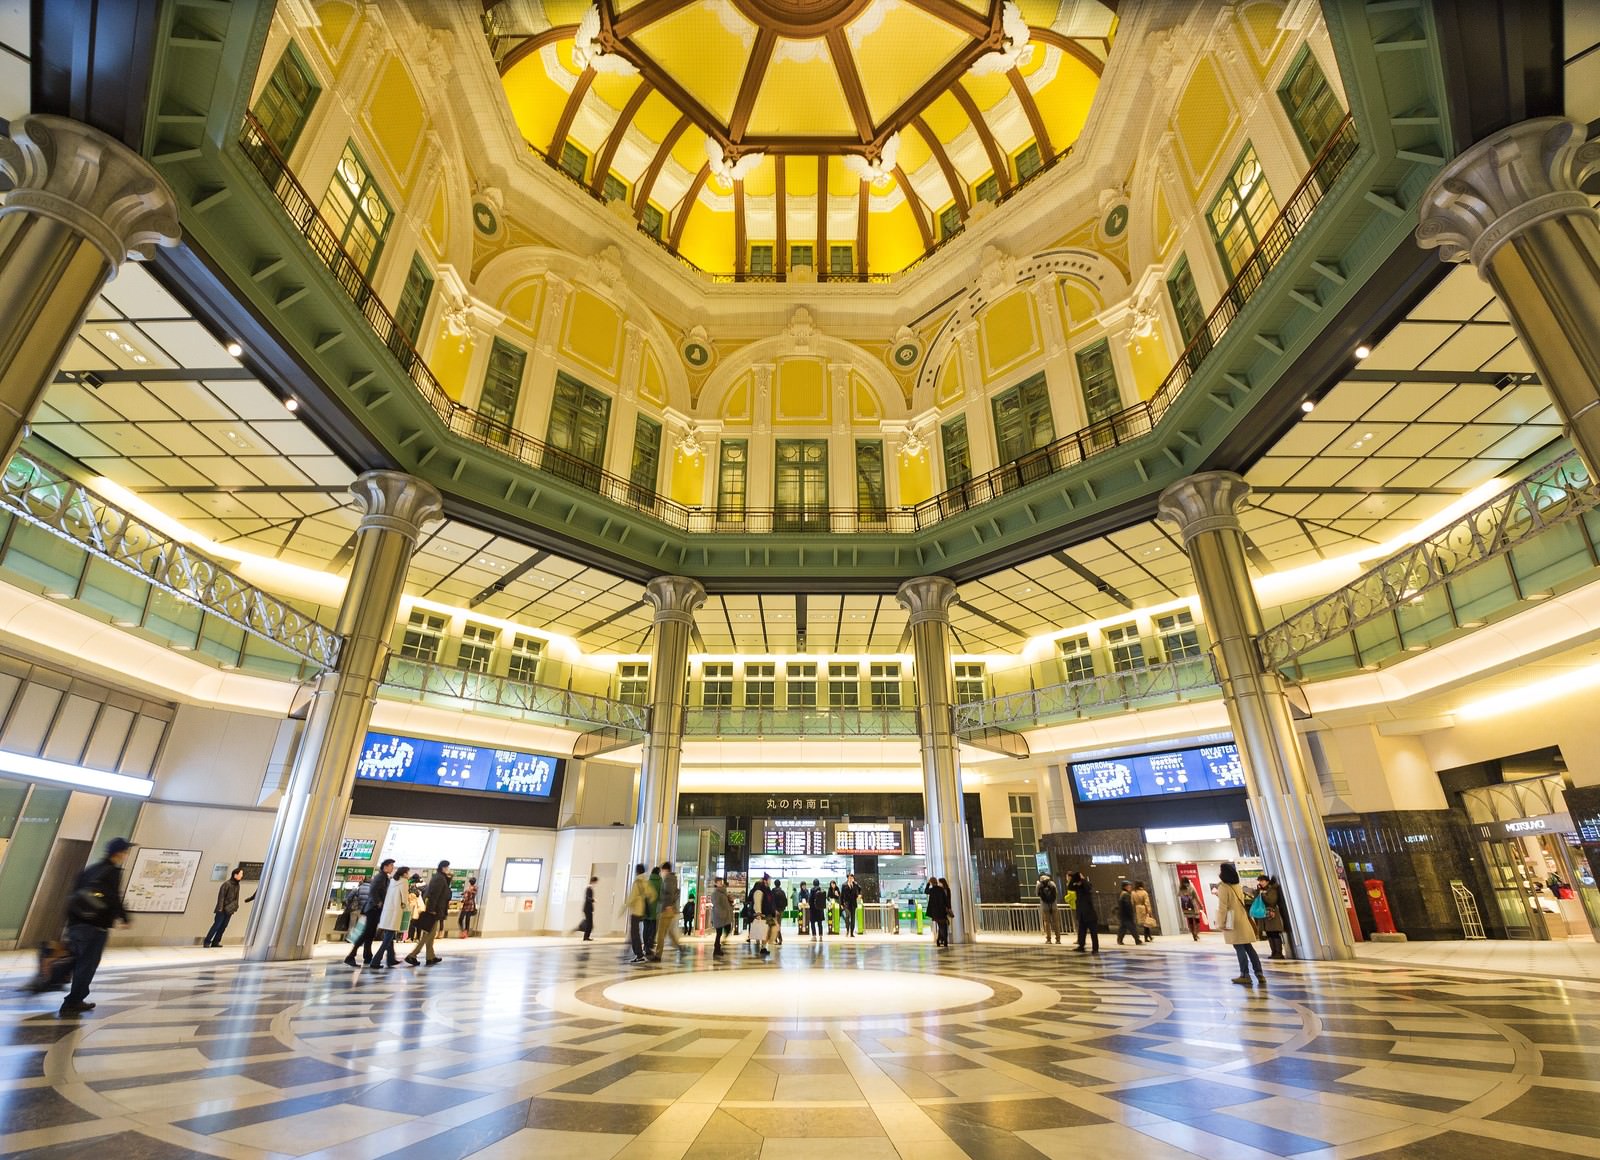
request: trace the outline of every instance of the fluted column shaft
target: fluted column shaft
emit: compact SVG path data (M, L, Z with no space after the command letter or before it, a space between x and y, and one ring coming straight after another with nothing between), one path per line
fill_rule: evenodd
M705 590L699 582L685 577L661 576L646 584L645 597L655 609L652 634L653 646L649 677L650 730L643 750L637 808L630 862L647 866L676 858L679 771L681 766L688 658L695 611L705 602Z
M918 727L924 784L928 874L945 878L950 883L953 912L951 943L973 943L978 928L973 863L965 818L958 747L953 730L950 607L957 595L953 581L935 576L908 580L898 589L897 601L908 610L918 696Z
M1600 167L1600 141L1586 141L1586 127L1575 121L1553 117L1526 121L1486 138L1449 163L1425 192L1416 237L1423 247L1439 247L1446 261L1470 260L1491 285L1528 352L1592 478L1600 478L1600 286L1600 214L1579 186Z
M159 174L141 157L102 132L68 118L28 114L11 122L9 136L0 138L0 352L0 465L8 462L97 294L126 259L148 257L155 245L174 245L179 239L176 199Z
M1264 666L1255 642L1264 627L1247 569L1242 527L1237 514L1249 496L1249 484L1229 471L1193 475L1165 489L1158 503L1160 517L1178 526L1192 569L1234 736L1242 757L1257 839L1268 871L1278 878L1288 903L1297 954L1310 959L1348 959L1355 956L1351 934L1340 896L1325 828L1311 788L1281 677Z
M440 495L430 484L399 472L374 470L359 477L350 488L363 515L357 530L351 574L336 624L342 645L337 668L316 679L307 719L278 812L254 910L246 932L245 957L259 962L308 958L317 937L329 879L349 811L356 764L384 670L410 560L424 527L443 513Z

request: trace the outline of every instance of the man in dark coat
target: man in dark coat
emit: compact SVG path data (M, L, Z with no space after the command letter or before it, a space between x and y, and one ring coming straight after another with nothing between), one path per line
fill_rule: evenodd
M594 929L595 887L599 880L598 876L592 876L586 888L584 898L582 910L582 921L577 929L583 934L583 942L591 941Z
M212 926L203 940L203 947L220 947L221 939L232 917L238 910L240 903L240 884L244 875L244 867L240 866L235 868L221 885L219 889ZM257 895L253 894L245 902L254 901Z
M817 940L823 940L827 898L818 880L814 879L808 901L808 923L812 937Z
M379 934L379 922L388 890L392 887L392 876L396 860L390 858L383 861L376 876L372 879L364 913L365 927L359 947L362 957L362 965L370 966L372 962L372 947ZM351 953L343 960L347 966L357 967L355 959L358 947L353 943Z
M442 960L435 952L434 942L437 930L442 926L447 917L452 894L452 885L449 873L450 861L444 860L439 863L423 892L424 907L418 921L419 934L411 954L406 957L407 962L414 966L418 965L418 954L425 954L424 963L432 966Z
M68 920L64 938L73 962L71 987L58 1012L59 1016L66 1017L93 1010L96 1004L86 1001L90 986L97 970L112 926L119 921L126 925L129 920L122 901L122 867L132 846L128 840L118 837L107 842L104 858L86 868L79 876L68 904Z
M862 895L862 891L853 874L849 874L841 890L843 933L850 937L855 937L857 933L856 926L857 907Z
M1074 896L1074 909L1078 933L1076 951L1084 952L1086 940L1092 939L1092 953L1099 954L1098 929L1100 921L1095 905L1093 888L1082 872L1074 872L1069 880L1068 889Z
M1054 881L1047 872L1039 876L1036 888L1036 892L1040 907L1041 923L1045 943L1049 945L1054 935L1054 942L1059 946L1060 940L1060 929L1059 916L1057 908L1058 894Z

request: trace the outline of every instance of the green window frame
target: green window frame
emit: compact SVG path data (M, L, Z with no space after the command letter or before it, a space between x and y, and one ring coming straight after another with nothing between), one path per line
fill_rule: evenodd
M960 232L964 223L959 205L953 202L939 212L938 216L939 236L941 240L946 239Z
M775 273L775 246L771 243L759 243L750 245L748 272L754 275L768 276Z
M285 159L290 155L307 123L321 91L305 58L295 43L291 41L285 49L257 100L253 113L268 139Z
M602 200L607 203L615 201L628 201L629 187L623 180L614 173L608 172L602 186Z
M742 439L722 439L719 445L719 459L717 483L717 511L719 521L726 522L742 521L746 510L748 470L748 442Z
M980 201L999 202L1000 189L997 175L992 173L982 179L973 186L973 196L974 202Z
M636 502L652 503L656 496L662 434L662 424L644 415L637 415L636 420L635 436L630 467L630 486Z
M617 699L627 704L644 705L649 701L649 662L623 662L618 664L617 675Z
M1279 212L1253 145L1247 144L1234 164L1207 213L1207 222L1228 279L1232 281L1259 244L1260 238Z
M458 649L456 667L461 670L483 674L489 673L499 636L499 630L489 625L468 623L463 626L461 643Z
M1315 159L1333 136L1346 114L1311 49L1306 45L1292 65L1277 92L1308 159Z
M561 149L558 168L579 183L584 182L588 167L589 158L586 152L571 141L564 141Z
M1143 642L1139 634L1137 622L1109 628L1104 631L1104 639L1109 652L1113 672L1126 672L1144 668L1146 664Z
M855 458L858 519L881 522L886 519L887 510L884 453L884 446L882 440L857 440L855 446Z
M340 246L369 282L381 255L385 237L393 219L393 210L351 140L346 145L321 205L320 212L335 228Z
M898 662L869 663L869 702L872 708L882 710L898 710L902 705L901 688L901 667Z
M1092 425L1115 415L1123 406L1108 341L1103 339L1076 352L1075 359L1088 423Z
M547 450L542 460L542 468L594 491L598 489L608 435L611 400L606 394L563 372L558 371L546 433Z
M413 256L394 316L398 328L415 348L419 340L426 312L436 280L421 255L417 253Z
M954 700L957 705L983 701L987 696L987 681L986 664L979 662L962 662L953 665L954 682L953 687Z
M1205 328L1206 313L1200 300L1187 255L1181 256L1166 280L1167 290L1184 344L1188 347Z
M785 665L785 698L787 708L791 710L807 710L817 708L819 665L815 662L790 662Z
M644 232L658 240L662 239L665 227L665 213L654 204L647 202L641 216L641 226Z
M856 708L860 706L860 675L858 663L848 663L834 662L829 664L827 669L829 704L831 708Z
M1056 438L1045 376L1042 372L995 396L992 402L999 462L1007 463L1051 443Z
M743 706L748 709L773 709L776 704L776 662L745 662L743 677Z
M1013 162L1017 175L1019 184L1026 181L1043 168L1043 163L1040 148L1037 142L1031 142L1014 156Z
M799 266L803 266L815 268L814 257L814 247L810 244L791 244L789 252L789 269L792 270Z
M1197 627L1190 612L1185 610L1155 618L1156 633L1160 642L1163 661L1170 662L1198 658L1202 652Z
M967 424L965 416L956 416L941 424L940 435L946 487L953 488L963 485L973 477Z
M493 342L476 411L486 423L480 428L480 435L499 443L508 443L515 418L527 357L526 352L503 339L497 338Z
M776 440L774 483L775 526L787 530L806 530L825 529L828 515L828 444L826 440L800 440Z
M427 663L437 663L442 650L447 620L446 616L414 608L409 617L398 651L403 658Z
M1064 680L1068 682L1091 679L1096 675L1093 650L1086 635L1059 640L1058 645L1058 655L1062 663Z
M734 676L734 665L730 662L705 663L702 673L702 705L706 708L731 708L733 704Z
M832 276L852 276L855 272L855 257L853 244L829 244L829 264L828 273Z
M508 661L508 677L514 680L535 683L538 678L538 671L544 649L544 642L539 638L517 633L513 638Z

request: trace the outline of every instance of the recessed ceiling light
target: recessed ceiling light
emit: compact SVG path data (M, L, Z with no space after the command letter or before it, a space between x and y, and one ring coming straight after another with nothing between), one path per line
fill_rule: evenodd
M103 333L105 337L114 342L118 343L122 342L122 337L119 332L113 329L105 329Z
M1365 344L1357 346L1355 350L1355 357L1358 359L1366 359L1371 353L1370 347Z
M285 408L292 413L297 411L299 406L298 400L292 397L285 399Z
M1315 402L1309 399L1302 402L1301 409L1304 413L1311 413L1315 408Z
M225 348L226 352L230 357L239 358L243 353L243 348L241 344L236 341L230 341Z

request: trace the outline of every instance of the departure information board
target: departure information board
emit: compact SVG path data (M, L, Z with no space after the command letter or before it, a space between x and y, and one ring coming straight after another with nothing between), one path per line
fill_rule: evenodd
M449 742L368 732L355 770L358 780L437 789L463 790L539 798L549 798L562 761L558 757Z
M826 833L821 822L814 819L769 819L763 819L762 841L759 853L777 856L824 856L829 852L826 848Z
M905 852L904 825L899 823L836 823L834 829L834 852L841 854L880 855L899 855Z
M1080 802L1100 802L1179 793L1194 793L1244 788L1244 772L1236 744L1159 753L1134 755L1121 758L1071 764L1071 773L1075 795Z

